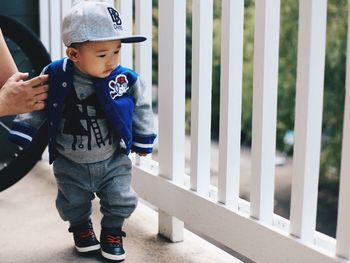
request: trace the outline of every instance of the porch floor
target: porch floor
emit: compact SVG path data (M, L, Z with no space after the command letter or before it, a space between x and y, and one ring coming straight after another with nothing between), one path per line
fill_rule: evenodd
M35 263L94 262L109 262L97 254L83 257L74 251L72 235L67 230L67 223L60 219L55 207L56 187L52 172L46 159L38 163L29 174L14 186L0 193L0 231L1 235L0 242L0 262L4 263L17 262L27 263L31 262ZM186 263L225 263L242 262L189 231L185 230L183 242L172 243L157 235L157 213L140 201L137 209L126 222L124 230L126 231L125 246L127 256L126 263L157 262L173 263L177 262ZM93 220L97 236L99 236L100 228L99 224L101 216L99 209L98 201L94 199L94 213Z

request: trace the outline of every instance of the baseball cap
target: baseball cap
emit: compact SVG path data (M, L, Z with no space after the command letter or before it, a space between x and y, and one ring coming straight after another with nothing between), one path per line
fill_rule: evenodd
M79 43L87 41L98 41L119 40L123 43L134 43L146 41L146 36L136 35L123 35L123 24L119 12L107 3L94 1L82 1L72 7L68 14L64 18L62 24L62 38L63 42L67 47L74 43Z

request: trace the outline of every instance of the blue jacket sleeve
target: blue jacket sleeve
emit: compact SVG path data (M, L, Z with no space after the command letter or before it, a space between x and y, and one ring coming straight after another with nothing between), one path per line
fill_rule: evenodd
M33 139L38 130L43 123L46 119L46 113L42 110L40 111L35 111L31 113L26 113L17 115L12 124L12 128L9 133L8 138L10 141L26 149L30 146Z
M44 109L39 111L35 111L30 113L26 113L20 114L16 116L12 123L12 127L8 135L8 139L12 142L20 146L25 149L29 147L34 137L41 125L45 122L47 118ZM42 70L41 74L47 74L48 65Z

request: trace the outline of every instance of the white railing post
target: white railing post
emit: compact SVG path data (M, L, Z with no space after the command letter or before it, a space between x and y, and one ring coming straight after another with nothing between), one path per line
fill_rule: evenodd
M122 18L123 26L123 32L125 35L132 34L133 32L133 0L118 0L120 1L116 1L116 8L120 14ZM133 45L129 44L123 44L122 47L120 57L120 61L122 65L129 68L133 68Z
M313 242L316 223L317 200L318 190L319 166L321 138L322 118L323 87L324 83L326 23L327 9L327 0L317 0L303 1L301 0L299 10L299 32L296 98L295 123L295 142L293 160L293 167L290 220L290 233L295 236L299 237L306 242Z
M160 176L167 178L178 184L183 185L184 183L185 118L185 46L186 26L185 22L186 16L186 0L181 0L173 1L159 0L159 100L158 108L159 112L159 172ZM159 214L159 230L161 234L165 235L173 241L177 241L182 240L182 236L183 222L161 212Z
M40 16L40 38L45 47L49 53L52 60L60 59L61 57L66 56L65 52L66 48L62 42L61 35L61 26L64 15L69 11L72 5L72 0L62 0L58 1L48 0L40 0L39 4Z
M256 2L254 48L254 66L253 111L252 140L252 185L250 194L251 208L250 214L253 218L257 218L262 222L270 225L272 221L274 198L275 153L276 137L277 103L278 67L279 35L280 0L262 0Z
M135 45L135 68L142 78L144 82L145 81L149 88L147 91L147 95L151 100L152 92L151 94L152 88L152 0L135 0L135 20L136 30L135 34L143 35L147 37L146 41Z
M191 188L200 194L207 196L209 195L210 175L211 134L210 130L211 120L211 98L212 76L212 49L213 27L213 0L193 0L192 5L192 87L191 110L191 174L190 178L191 184Z
M50 51L51 59L54 60L60 59L62 56L62 51L61 30L61 1L56 1L50 0L49 8L50 16Z
M43 44L49 53L50 53L51 48L50 45L50 14L49 9L50 11L49 3L50 5L50 1L46 0L40 0L39 5L39 9L40 23L39 21L40 27L40 39Z
M146 83L147 89L145 92L145 96L147 97L149 101L152 101L152 0L135 0L135 34L143 35L147 37L146 41L135 45L135 69L138 73L143 81ZM149 166L151 159L151 155L141 158L136 155L136 161L139 165L144 166Z
M345 106L344 113L342 151L341 160L340 181L338 207L337 229L336 236L337 241L336 250L336 254L341 257L349 259L350 253L350 211L349 207L350 201L350 193L349 189L350 183L350 163L348 159L350 155L350 27L348 26L347 45L347 57L346 72L345 95ZM348 25L350 24L350 15L348 18ZM350 14L350 7L348 12Z
M234 1L226 0L222 0L222 16L221 21L222 25L221 44L221 76L220 99L220 120L219 153L218 197L218 201L228 205L232 205L234 209L238 208L240 173L240 149L241 127L242 84L243 52L243 35L244 13L244 0L238 0Z
M60 22L62 25L63 17L64 17L66 13L68 13L72 6L72 0L61 0L61 17ZM66 56L66 48L61 39L61 53L62 57Z

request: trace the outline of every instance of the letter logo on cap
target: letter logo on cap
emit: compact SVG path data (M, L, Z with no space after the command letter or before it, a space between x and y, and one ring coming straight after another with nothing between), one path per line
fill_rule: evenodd
M119 15L118 11L111 7L107 7L109 13L111 17L114 24L115 29L123 30L122 29L122 21Z

